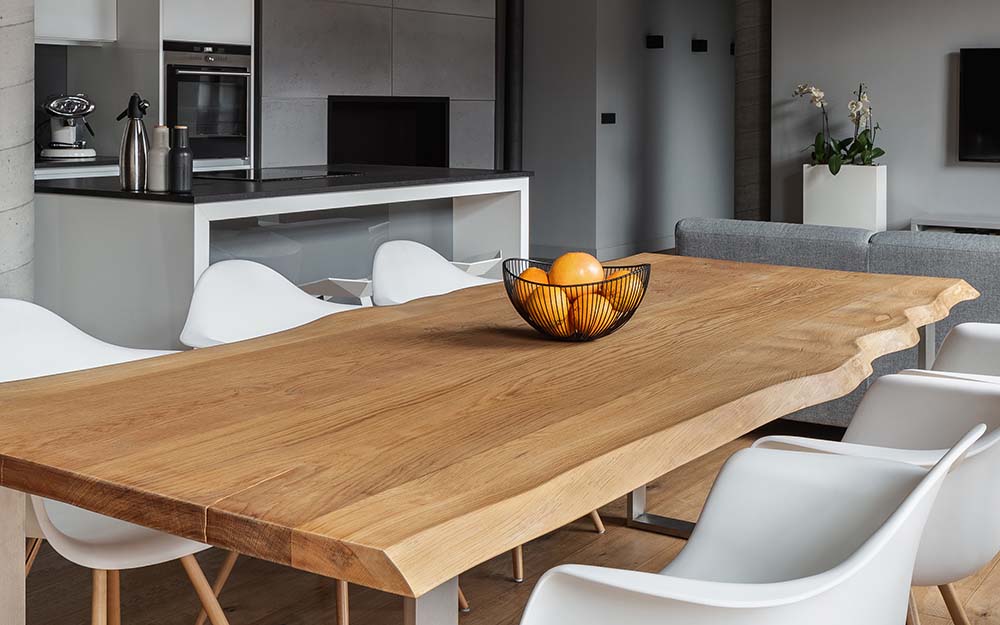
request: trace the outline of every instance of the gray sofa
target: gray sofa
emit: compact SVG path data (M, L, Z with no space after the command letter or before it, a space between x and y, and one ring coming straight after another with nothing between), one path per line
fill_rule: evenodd
M876 233L858 229L778 223L693 218L680 221L676 228L676 244L679 255L749 262L867 272L964 278L982 294L978 300L963 303L955 307L948 318L936 325L938 345L955 324L969 321L1000 322L1000 236L927 232L895 231ZM846 397L800 411L789 417L796 420L840 426L847 425L870 380ZM916 348L879 359L874 365L875 377L915 367L917 363Z

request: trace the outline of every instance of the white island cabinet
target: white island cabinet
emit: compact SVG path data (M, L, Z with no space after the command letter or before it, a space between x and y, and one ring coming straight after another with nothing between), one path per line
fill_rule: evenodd
M75 0L71 3L61 0L35 0L35 43L66 45L91 44L96 45L117 40L117 0Z
M162 0L161 6L162 18L162 40L253 45L253 0L212 0L208 3L204 0Z
M242 258L267 264L296 282L295 270L311 267L322 277L370 277L370 260L381 241L403 238L439 245L453 261L466 262L494 257L499 249L508 257L528 257L529 173L352 165L352 175L328 178L255 182L196 180L191 195L121 192L117 177L36 182L36 301L95 337L120 345L161 349L177 348L195 283L210 263L229 258ZM347 274L342 271L349 264L360 273ZM315 219L316 228L302 228ZM318 278L302 276L307 284ZM328 265L326 259L342 259Z

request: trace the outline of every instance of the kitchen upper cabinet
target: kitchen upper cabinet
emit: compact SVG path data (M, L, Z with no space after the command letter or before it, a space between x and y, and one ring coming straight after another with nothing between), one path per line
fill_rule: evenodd
M251 45L253 40L253 0L162 0L162 39L167 40Z
M35 39L37 43L60 44L97 43L112 42L117 39L117 0L75 0L70 5L64 0L35 0Z

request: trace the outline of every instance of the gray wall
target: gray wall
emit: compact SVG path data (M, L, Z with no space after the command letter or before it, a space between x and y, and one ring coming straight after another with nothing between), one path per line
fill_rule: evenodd
M590 251L603 260L672 247L674 223L685 216L733 216L734 61L728 50L734 29L734 0L704 0L696 4L683 0L550 0L525 3L525 100L524 167L537 173L532 185L532 255L551 258L569 250ZM645 34L664 34L667 48L653 51L645 48ZM691 54L690 41L695 36L710 39L709 54ZM616 124L600 124L600 113L616 113Z
M554 257L569 249L574 249L596 253L597 103L596 66L597 0L527 0L525 4L524 53L524 105L523 156L524 168L536 172L531 187L531 255L537 257Z
M648 135L645 130L644 110L647 94L643 69L647 51L644 42L647 29L644 0L597 0L597 113L615 113L616 124L601 124L597 126L597 179L596 212L597 256L602 259L618 258L640 251L664 248L657 217L661 211L647 210L648 205L644 202L643 173L643 147Z
M645 224L648 238L655 238L660 249L672 247L675 222L686 217L708 217L731 218L734 214L735 60L730 51L735 29L735 8L733 0L646 0L646 21L650 32L665 35L665 49L648 51L646 67L648 129L645 134L646 205L653 209ZM691 53L691 38L708 39L709 53Z
M264 166L326 164L327 95L451 96L451 166L492 168L494 164L495 58L495 0L266 0L263 7L262 114L262 158Z
M0 0L0 115L0 297L12 297L31 300L34 293L34 204L33 200L34 126L33 108L34 96L34 0Z
M772 16L772 191L774 220L797 221L801 219L801 165L804 159L803 147L810 143L819 128L816 112L802 101L792 101L791 93L797 83L808 82L822 86L831 102L835 134L847 135L846 105L859 81L868 81L879 122L883 128L879 139L889 154L881 161L888 166L888 228L907 227L910 217L923 212L993 214L1000 192L1000 166L957 162L958 50L963 47L1000 47L1000 3L995 0L963 0L951 3L934 0L847 0L831 3L774 0Z

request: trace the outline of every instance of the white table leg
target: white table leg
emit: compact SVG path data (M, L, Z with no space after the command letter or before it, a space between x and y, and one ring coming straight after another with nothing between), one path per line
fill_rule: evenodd
M416 599L404 598L404 625L457 625L459 612L458 607L458 578L456 577Z
M25 625L25 536L24 532L25 498L23 493L0 487L0 625Z

